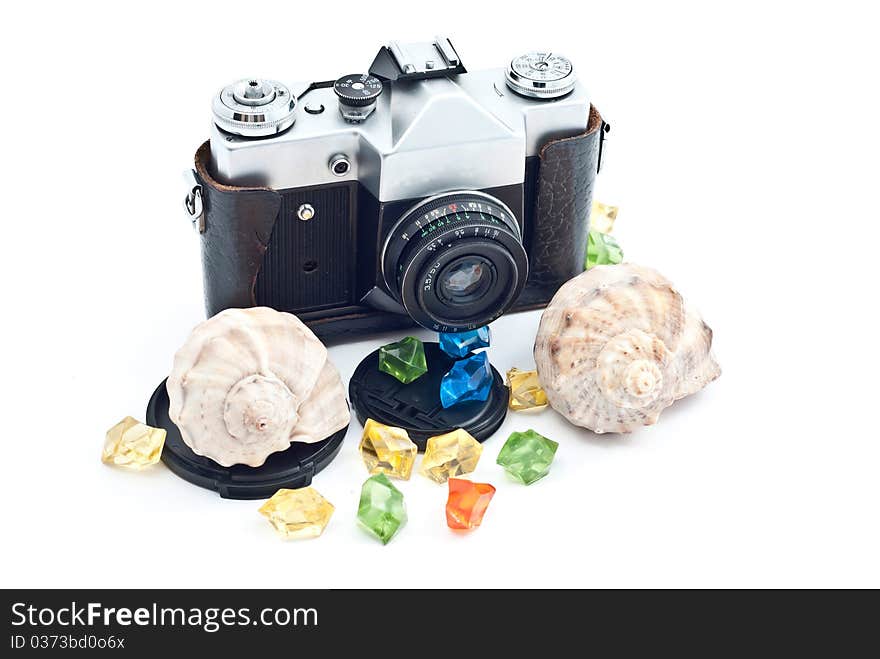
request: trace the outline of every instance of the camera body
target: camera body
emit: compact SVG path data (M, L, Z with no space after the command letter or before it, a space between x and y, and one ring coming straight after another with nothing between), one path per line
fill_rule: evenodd
M241 81L222 90L214 101L214 123L209 141L196 154L195 179L188 205L201 230L207 314L231 307L260 305L294 313L323 338L405 327L415 322L434 331L457 332L487 324L506 311L545 306L560 285L583 270L593 185L607 128L567 59L548 53L535 53L512 60L510 67L468 73L449 40L383 46L367 74L351 74L333 82L289 85L258 79Z

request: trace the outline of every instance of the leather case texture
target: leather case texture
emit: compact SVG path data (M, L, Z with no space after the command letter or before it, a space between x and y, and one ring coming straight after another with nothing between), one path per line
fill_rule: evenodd
M211 316L227 308L242 308L255 306L254 286L281 204L281 195L268 188L249 188L224 185L214 180L206 168L210 157L209 141L199 147L195 156L196 178L202 187L204 230L201 234L201 245L206 313Z
M515 307L519 309L534 308L546 305L561 285L584 270L594 183L599 166L601 144L605 125L597 110L591 106L587 130L579 135L550 141L539 151L539 157L532 230L529 247L530 269L528 283Z

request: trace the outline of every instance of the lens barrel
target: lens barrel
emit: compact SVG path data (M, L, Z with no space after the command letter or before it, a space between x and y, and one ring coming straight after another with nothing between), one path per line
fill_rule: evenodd
M509 309L522 291L528 275L528 261L517 219L508 207L496 198L482 192L462 191L441 194L418 203L404 214L387 237L383 255L383 272L386 284L416 322L429 329L442 332L458 332L486 325Z

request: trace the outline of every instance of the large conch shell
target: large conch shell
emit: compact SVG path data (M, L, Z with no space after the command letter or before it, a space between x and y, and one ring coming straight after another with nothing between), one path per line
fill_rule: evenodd
M183 440L196 454L207 457L224 466L243 464L255 467L262 465L270 454L287 449L292 442L314 442L322 440L348 425L350 414L343 385L336 369L328 359L326 348L296 316L264 307L225 310L198 325L175 356L173 368L166 385L170 401L169 416L179 429Z
M711 353L712 331L663 276L651 269L628 263L594 267L571 280L561 287L543 314L534 349L539 378L551 405L571 422L599 433L609 432L624 433L656 422L661 411L678 399L697 392L720 375L720 368Z

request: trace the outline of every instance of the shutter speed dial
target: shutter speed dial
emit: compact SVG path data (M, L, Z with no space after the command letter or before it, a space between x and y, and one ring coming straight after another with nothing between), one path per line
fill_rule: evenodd
M576 78L571 62L563 56L550 52L533 52L514 58L511 62L507 72L506 77L508 87L516 93L528 97L542 99L552 99L561 97L569 93L574 89Z
M368 74L352 74L341 77L334 82L334 91L338 97L340 113L348 121L355 123L365 120L375 109L376 102L383 90L383 83L377 78Z

